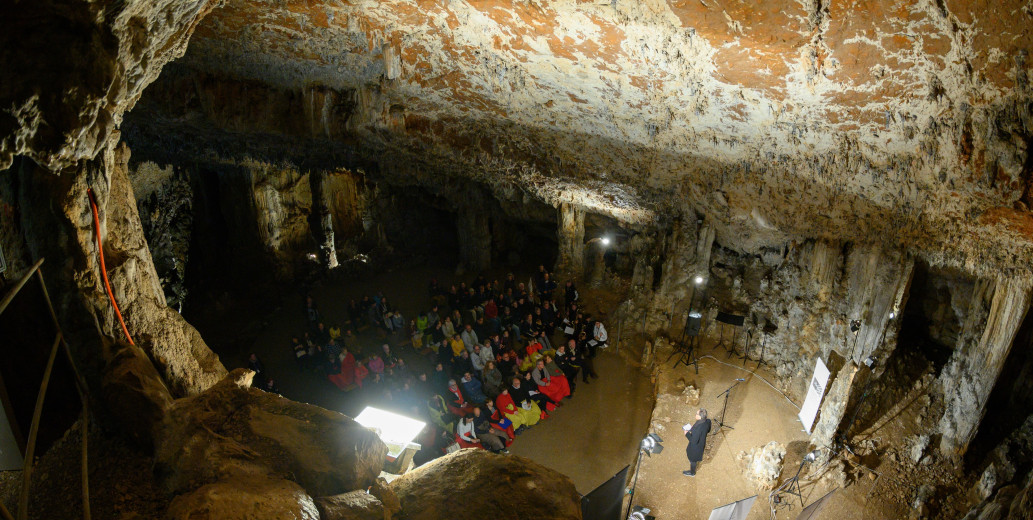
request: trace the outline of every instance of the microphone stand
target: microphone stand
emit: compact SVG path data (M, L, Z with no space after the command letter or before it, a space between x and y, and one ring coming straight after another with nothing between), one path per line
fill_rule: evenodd
M731 390L745 379L737 379L735 383L723 392L716 397L720 397L723 393L724 397L724 400L721 417L718 423L718 428L712 433L715 434L723 428L734 429L734 427L727 425L724 420L726 414L728 399Z

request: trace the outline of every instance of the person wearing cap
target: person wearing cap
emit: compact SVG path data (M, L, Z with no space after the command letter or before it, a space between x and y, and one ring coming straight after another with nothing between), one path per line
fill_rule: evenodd
M697 464L702 460L705 449L706 439L711 427L711 422L707 417L707 411L703 408L699 408L695 416L695 422L688 428L683 427L684 434L688 441L686 449L687 457L690 463L690 469L682 472L685 476L695 476Z

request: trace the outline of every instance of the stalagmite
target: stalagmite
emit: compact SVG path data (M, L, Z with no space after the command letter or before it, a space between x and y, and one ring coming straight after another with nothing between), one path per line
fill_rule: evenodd
M584 272L585 249L584 240L585 235L584 224L585 212L583 208L573 203L565 202L559 205L558 214L557 237L559 245L555 271L560 274L560 279L580 279Z

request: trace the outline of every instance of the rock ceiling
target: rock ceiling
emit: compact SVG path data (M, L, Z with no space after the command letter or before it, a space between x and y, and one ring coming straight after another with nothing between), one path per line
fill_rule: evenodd
M483 182L544 183L545 200L595 194L587 206L628 221L650 219L684 203L721 224L718 241L748 250L805 237L885 242L912 248L930 260L971 268L1027 268L1033 256L1033 219L1028 211L1033 163L1028 149L1033 141L1033 96L1028 81L1033 1L943 0L785 0L405 1L230 0L202 20L177 67L195 74L297 93L296 114L311 137L355 138L400 162L420 162L423 172L460 167ZM216 97L206 103L208 116L234 100Z

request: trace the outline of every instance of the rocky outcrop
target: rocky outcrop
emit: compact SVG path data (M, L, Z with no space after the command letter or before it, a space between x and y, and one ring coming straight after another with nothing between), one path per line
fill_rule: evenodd
M390 512L386 510L383 503L377 498L363 490L358 490L353 492L316 499L316 504L319 511L321 520L391 520L392 516Z
M153 365L140 348L124 344L106 365L101 391L109 413L113 415L121 428L121 432L133 440L135 444L146 452L152 451L161 433L162 425L168 410L172 405L172 397Z
M783 467L783 462L786 452L786 446L773 441L763 446L754 448L739 453L736 457L746 479L762 490L772 490L776 486Z
M310 405L299 403L250 387L254 373L244 369L238 369L204 393L176 401L168 412L158 444L155 459L156 470L170 493L182 493L207 483L257 475L266 475L293 479L313 496L328 496L366 487L372 484L382 469L387 449L375 433L341 414Z
M172 500L165 518L171 520L325 520L326 517L321 517L313 500L298 484L288 480L254 476L256 477L237 478L205 485L191 492L178 496Z
M470 520L483 518L487 512L491 518L502 520L520 520L532 518L546 518L558 520L581 520L580 497L569 478L523 457L496 455L483 450L464 449L433 461L405 474L391 483L391 488L399 498L402 511L398 517L403 520ZM497 501L504 498L504 505Z
M5 69L24 72L0 85L0 169L9 168L15 155L26 155L50 170L60 171L80 161L95 159L110 145L125 112L133 106L146 86L156 78L166 63L182 55L197 25L218 3L210 0L165 0L141 3L79 3L72 5L59 1L44 0L37 2L19 2L4 7L4 25L0 45L5 51L0 59Z

